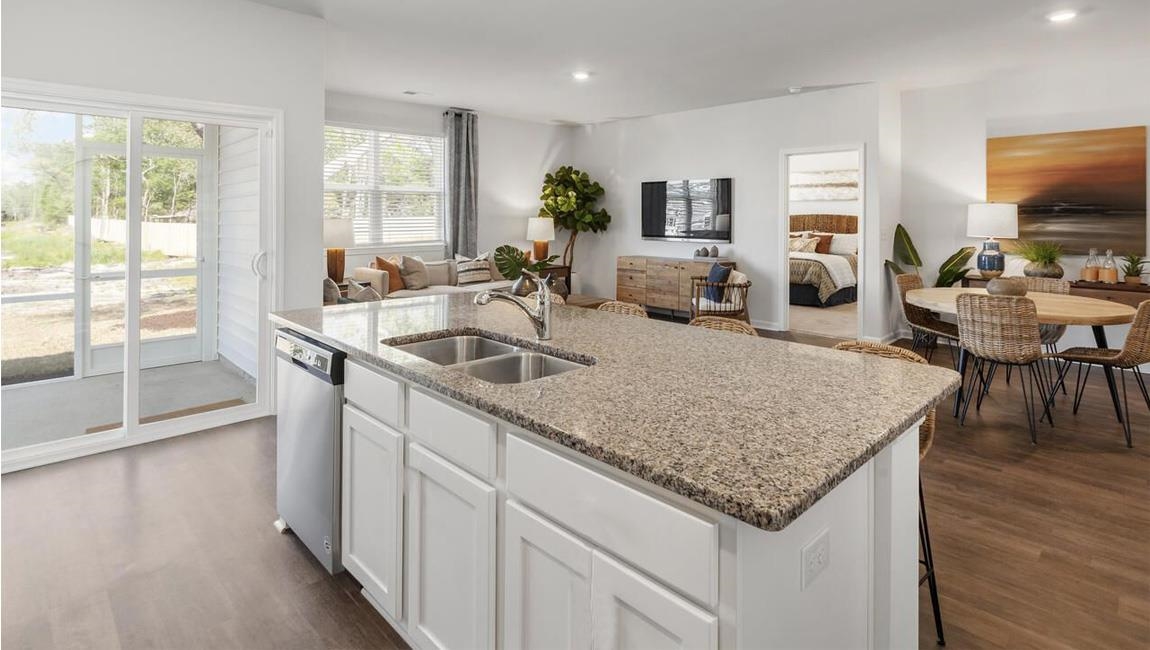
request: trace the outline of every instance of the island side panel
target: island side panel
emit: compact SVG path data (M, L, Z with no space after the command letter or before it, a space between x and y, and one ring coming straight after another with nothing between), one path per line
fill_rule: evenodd
M737 529L737 647L834 648L909 648L917 645L917 423L781 531L767 531L739 522Z

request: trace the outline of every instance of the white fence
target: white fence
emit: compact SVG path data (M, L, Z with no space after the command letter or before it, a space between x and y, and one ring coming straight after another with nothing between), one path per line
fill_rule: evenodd
M167 223L146 222L142 224L142 251L159 251L170 257L194 257L197 253L197 223ZM93 217L91 221L92 239L125 244L127 220L97 218Z

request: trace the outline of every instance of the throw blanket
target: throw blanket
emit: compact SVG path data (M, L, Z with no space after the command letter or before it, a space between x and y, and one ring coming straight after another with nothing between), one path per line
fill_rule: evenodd
M848 256L813 253L790 252L790 284L809 284L818 288L820 301L824 302L833 294L843 288L857 285L857 256L852 255Z

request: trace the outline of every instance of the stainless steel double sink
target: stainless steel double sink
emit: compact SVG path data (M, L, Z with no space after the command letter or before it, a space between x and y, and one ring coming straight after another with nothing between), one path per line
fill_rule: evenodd
M585 364L544 353L529 350L482 336L464 335L447 337L398 345L393 347L438 364L446 366L482 380L499 384L522 383L586 367Z

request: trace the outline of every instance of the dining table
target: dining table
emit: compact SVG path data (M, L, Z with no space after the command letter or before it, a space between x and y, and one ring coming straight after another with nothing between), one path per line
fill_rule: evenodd
M1104 349L1108 347L1105 327L1132 323L1136 313L1135 308L1118 302L1080 296L1039 292L1028 292L1024 297L1034 302L1039 324L1091 327L1097 347ZM910 304L941 314L957 315L957 297L965 293L987 295L986 288L935 287L911 290L906 293L906 301ZM1119 394L1112 367L1103 366L1114 408L1120 422L1123 418ZM960 344L957 372L965 377L969 354ZM964 399L963 390L960 386L955 398L954 414L957 418Z

